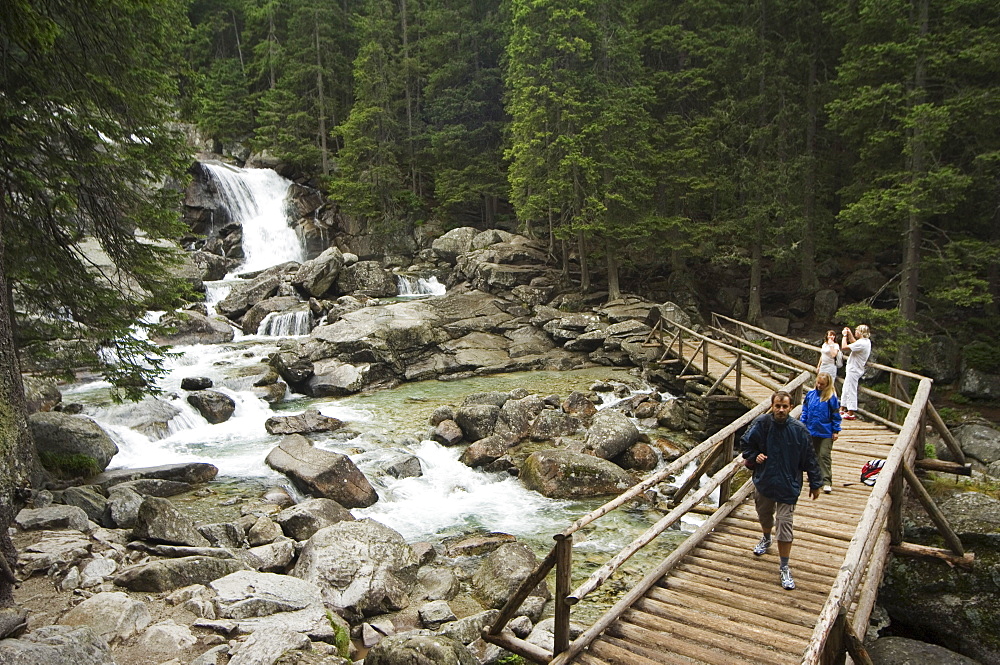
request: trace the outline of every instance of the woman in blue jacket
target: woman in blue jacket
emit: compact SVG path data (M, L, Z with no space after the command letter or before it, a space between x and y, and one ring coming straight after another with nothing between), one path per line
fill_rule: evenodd
M803 402L800 419L807 427L819 462L824 482L823 492L832 493L832 453L833 441L837 439L841 428L841 417L838 400L831 376L824 372L817 374L815 388L807 393Z

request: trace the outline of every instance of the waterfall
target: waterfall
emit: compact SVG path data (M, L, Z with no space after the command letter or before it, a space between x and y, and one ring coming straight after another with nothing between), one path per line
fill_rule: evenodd
M245 258L239 272L252 272L290 261L302 262L305 258L302 245L294 229L289 225L287 197L291 181L281 176L271 169L245 169L219 164L203 164L214 180L222 202L229 211L233 220L241 225L243 235L242 244Z
M396 275L399 295L405 297L428 295L443 296L446 292L446 287L438 282L436 276L432 276L428 278L416 277L405 275Z
M272 312L266 315L258 327L257 334L265 336L287 336L308 335L312 328L312 320L310 310L296 310L287 312Z

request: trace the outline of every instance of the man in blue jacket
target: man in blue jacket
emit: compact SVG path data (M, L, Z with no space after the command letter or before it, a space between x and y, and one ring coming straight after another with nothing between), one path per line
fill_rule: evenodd
M752 469L755 488L755 504L763 536L752 552L759 556L765 554L771 545L772 528L777 524L777 537L780 562L779 569L781 586L788 591L796 587L789 568L789 560L793 536L793 518L794 508L802 488L802 472L808 473L811 499L818 498L823 482L822 476L808 431L802 423L789 417L792 408L790 393L778 391L771 396L771 410L755 419L741 439L741 451L745 466Z

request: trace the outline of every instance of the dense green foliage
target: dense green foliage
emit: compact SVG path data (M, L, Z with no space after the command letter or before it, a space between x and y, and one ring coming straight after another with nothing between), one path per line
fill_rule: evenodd
M815 290L835 258L842 272L867 265L896 266L898 279L868 304L897 310L903 319L995 316L1000 284L1000 235L996 202L1000 187L1000 104L1000 17L987 0L861 0L846 5L825 0L758 0L740 5L712 0L472 0L369 0L329 4L306 0L197 0L190 13L188 116L218 141L241 139L318 175L340 209L366 222L373 234L387 241L414 223L433 218L447 226L509 224L548 240L551 254L586 291L593 281L617 293L619 268L627 290L641 290L642 279L686 272L710 263L744 270L745 316L757 318L766 281L780 278L805 294Z
M19 344L54 337L80 340L72 347L93 365L104 365L110 380L130 397L148 390L157 366L158 347L128 334L149 308L164 308L178 295L179 287L171 276L172 252L156 240L179 237L178 189L162 186L164 182L178 182L188 164L182 137L167 128L177 98L176 75L181 66L175 41L184 35L183 3L158 0L51 0L43 2L17 2L6 11L0 34L0 228L4 242L6 281L12 286Z

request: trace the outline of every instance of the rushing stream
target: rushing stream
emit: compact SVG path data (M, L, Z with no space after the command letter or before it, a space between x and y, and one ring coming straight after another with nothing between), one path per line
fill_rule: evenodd
M430 440L428 418L442 404L458 405L469 393L524 388L534 393L567 395L574 390L588 390L597 379L627 385L640 392L652 390L625 370L603 367L563 372L529 372L455 380L409 383L393 389L341 398L311 398L295 394L273 407L252 393L253 368L258 368L278 347L278 336L309 333L308 310L296 320L264 320L257 335L239 333L232 343L176 347L160 385L165 394L159 398L179 410L161 436L148 436L135 429L136 414L157 407L152 397L140 404L115 405L110 402L108 386L98 381L65 388L64 400L84 404L84 412L99 422L116 439L120 449L110 468L133 468L188 461L210 462L219 468L219 477L211 484L215 491L251 501L267 486L282 485L295 494L288 479L268 468L263 460L280 439L265 432L264 421L278 411L285 416L311 407L348 423L345 429L326 436L310 435L318 447L347 454L367 476L379 494L379 501L367 509L351 511L359 518L369 517L392 527L411 542L477 532L498 531L513 534L543 556L552 545L552 535L605 501L557 501L526 489L518 479L506 473L483 473L458 462L463 447L444 447ZM289 248L285 199L288 183L271 171L247 171L229 167L211 166L235 218L244 223L247 261L237 273L303 258L301 247ZM577 536L575 543L576 578L581 579L662 516L647 503L615 512ZM222 424L209 424L186 401L179 384L184 377L209 377L217 390L230 396L237 404L233 417ZM420 477L396 479L383 470L391 461L408 454L416 455L423 471ZM637 575L644 556L663 556L684 535L677 531L659 538L661 544L626 566L625 579ZM406 278L407 296L435 297L445 291L436 279ZM232 274L222 281L208 284L208 305L220 301L236 277ZM605 605L622 583L613 581L595 596L598 605ZM201 519L219 521L219 509L210 507ZM265 239L259 246L250 242L251 235Z

